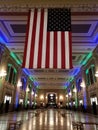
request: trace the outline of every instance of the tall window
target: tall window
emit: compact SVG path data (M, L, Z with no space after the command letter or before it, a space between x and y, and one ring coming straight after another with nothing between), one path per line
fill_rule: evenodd
M17 73L16 69L11 65L13 64L8 64L7 71L7 73L6 80L10 83L14 85L16 84L16 77Z
M14 74L14 70L11 66L10 71L9 80L8 80L10 84L12 82L13 74Z
M86 85L88 86L96 82L95 71L95 67L96 66L92 65L89 67L90 68L86 70Z
M90 79L89 70L87 68L86 73L86 86L89 86L90 84Z
M96 82L95 70L95 66L93 65L91 66L93 75L93 81Z

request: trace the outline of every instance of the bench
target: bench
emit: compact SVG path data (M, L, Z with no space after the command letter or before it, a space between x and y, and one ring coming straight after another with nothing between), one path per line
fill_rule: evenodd
M65 115L70 114L68 115L72 115L72 113L61 113L62 116L65 117Z
M97 130L98 123L94 122L77 122L73 121L72 123L73 129L81 130L85 129L83 127L83 125L95 125Z
M64 117L65 117L65 113L60 114Z
M95 125L96 127L97 130L98 123L94 122L80 122L84 125Z
M22 123L21 119L20 121L9 121L8 124L8 130L14 130L18 128L19 128Z
M38 116L39 114L39 112L37 112L36 111L35 116Z
M73 129L79 130L83 130L83 124L81 122L77 122L73 121L72 123Z
M29 120L31 116L30 116L32 113L32 118L35 116L33 115L38 116L40 112L28 112L28 120Z

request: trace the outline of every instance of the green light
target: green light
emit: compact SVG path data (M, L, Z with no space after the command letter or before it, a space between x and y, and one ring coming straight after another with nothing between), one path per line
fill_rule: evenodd
M87 56L85 60L80 64L85 65L92 56L92 52L90 52Z
M87 75L89 72L87 68L86 73Z
M13 67L14 69L14 72L17 73L17 70L15 69L12 64L8 64L9 67Z
M39 89L39 86L37 84L36 88Z
M17 73L17 71L14 67L14 72Z
M67 86L64 86L65 89L67 89Z
M22 62L15 53L11 52L10 55L16 62L17 64L21 65L22 63Z
M9 64L7 65L11 67L12 65L13 64Z
M34 78L31 76L29 76L29 79L32 81L34 81Z
M27 107L28 96L28 92L26 92L25 101L25 107Z
M75 96L75 106L77 109L78 105L78 99L76 95Z
M71 77L69 80L71 83L74 79L74 77Z

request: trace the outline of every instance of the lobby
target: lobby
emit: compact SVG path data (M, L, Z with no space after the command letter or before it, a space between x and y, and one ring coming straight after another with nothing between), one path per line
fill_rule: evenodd
M43 1L37 0L38 1L32 0L18 0L20 1L14 0L5 1L1 0L0 3L0 117L1 115L0 123L4 119L5 114L8 119L7 113L11 118L6 120L6 125L9 120L13 120L15 113L15 119L24 121L21 127L20 125L20 130L25 129L31 130L32 128L36 130L55 130L53 129L62 130L66 129L69 130L74 129L71 121L96 122L97 124L98 112L98 28L98 3L90 0L83 1L77 0L75 2L66 0L53 0L49 1L41 0ZM71 69L39 68L31 68L33 69L22 68L23 59L24 55L24 51L26 36L26 32L27 24L28 20L29 10L36 8L71 8L71 20L72 42L72 62L73 66ZM27 125L24 123L29 117L28 113L32 111L35 120L31 119L27 122ZM83 126L84 129L94 130L98 128L90 126ZM61 115L65 113L71 113L64 117ZM41 114L36 116L36 112ZM27 118L22 118L22 114ZM39 124L37 128L37 119ZM71 123L71 127L67 122ZM88 119L91 117L93 119ZM64 125L65 119L66 123ZM28 123L29 127L27 129ZM73 119L72 121L69 119Z

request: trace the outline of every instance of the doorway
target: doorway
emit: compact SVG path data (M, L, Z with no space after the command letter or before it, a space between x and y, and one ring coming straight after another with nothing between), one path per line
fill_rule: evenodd
M92 109L94 114L96 115L97 113L97 106L98 102L97 101L97 97L95 96L90 98L91 100Z
M51 107L56 107L56 94L54 93L49 93L48 96L48 106Z
M4 100L5 110L6 114L9 110L9 105L10 107L12 97L9 95L5 95Z

